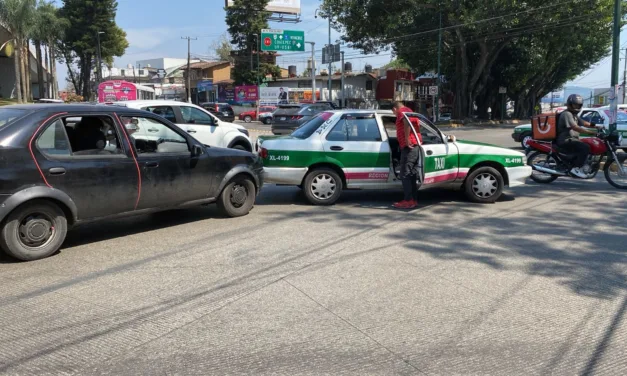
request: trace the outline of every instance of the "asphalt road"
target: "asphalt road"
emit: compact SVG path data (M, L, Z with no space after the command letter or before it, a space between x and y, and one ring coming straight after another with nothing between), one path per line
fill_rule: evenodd
M422 191L420 207L410 212L392 210L389 205L400 196L400 192L347 192L334 207L309 207L298 188L265 186L251 215L238 219L221 219L213 207L171 212L86 226L72 230L62 252L48 259L25 264L0 259L0 374L36 375L224 375L237 374L266 375L624 375L627 368L627 297L626 196L599 178L590 182L559 180L551 186L528 185L508 190L501 201L492 205L468 204L458 192ZM458 137L515 146L508 129L454 131Z

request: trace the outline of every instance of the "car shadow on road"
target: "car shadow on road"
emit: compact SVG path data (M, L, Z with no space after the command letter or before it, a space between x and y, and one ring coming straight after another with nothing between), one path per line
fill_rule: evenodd
M347 190L342 192L342 195L335 205L340 207L346 206L395 210L392 206L392 204L401 200L403 195L402 190ZM302 190L298 188L289 186L285 186L265 185L258 197L256 205L293 205L312 206L306 198ZM482 205L472 203L467 200L463 192L449 189L434 188L419 191L419 195L418 208L426 207L436 205L434 204L465 202L471 205ZM497 202L506 202L515 200L515 196L509 192L505 192Z

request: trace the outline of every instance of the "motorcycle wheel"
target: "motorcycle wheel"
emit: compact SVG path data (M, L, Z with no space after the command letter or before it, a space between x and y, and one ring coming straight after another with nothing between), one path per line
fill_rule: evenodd
M553 157L546 153L538 151L534 151L528 155L528 165L533 167L533 165L547 165L547 169L548 168L556 169L557 163ZM534 170L530 176L532 180L538 183L544 184L548 184L556 180L559 176L546 173Z
M619 161L615 160L612 160L611 163L606 163L604 167L604 171L605 177L609 184L616 188L621 189L627 189L627 155L618 155ZM625 173L621 174L619 167L619 162L624 172Z

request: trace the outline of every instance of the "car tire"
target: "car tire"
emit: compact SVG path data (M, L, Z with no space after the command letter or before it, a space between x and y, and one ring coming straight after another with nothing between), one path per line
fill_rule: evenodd
M46 258L59 250L67 235L67 219L64 212L58 205L46 200L33 200L20 206L10 213L2 227L0 235L0 248L8 255L22 261L31 261Z
M244 151L248 151L246 147L240 144L239 144L232 146L232 149Z
M239 175L230 181L223 190L218 199L217 204L218 208L225 216L233 218L247 215L253 208L256 196L256 188L252 178L244 175Z
M529 148L527 144L530 140L533 140L533 136L532 133L528 132L521 134L520 142L521 146L523 149L527 149Z
M317 168L307 174L304 180L303 191L309 202L314 205L333 205L339 198L342 192L343 186L342 180L338 173L332 169L328 168Z
M502 194L504 186L504 181L503 177L499 171L492 167L480 167L470 173L466 179L464 186L464 190L466 195L470 201L478 203L493 203L497 201Z
M269 118L265 118L263 121L263 123L267 125L271 124L271 119Z
M245 123L251 123L252 121L252 117L250 116L245 116L243 120L244 120Z

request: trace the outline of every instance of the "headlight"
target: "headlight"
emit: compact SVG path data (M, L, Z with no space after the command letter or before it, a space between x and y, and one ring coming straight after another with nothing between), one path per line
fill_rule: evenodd
M239 131L249 137L249 131L246 129L242 129L238 128L238 132Z
M528 159L526 153L525 155L524 153L522 158L523 164L524 166L528 165Z

